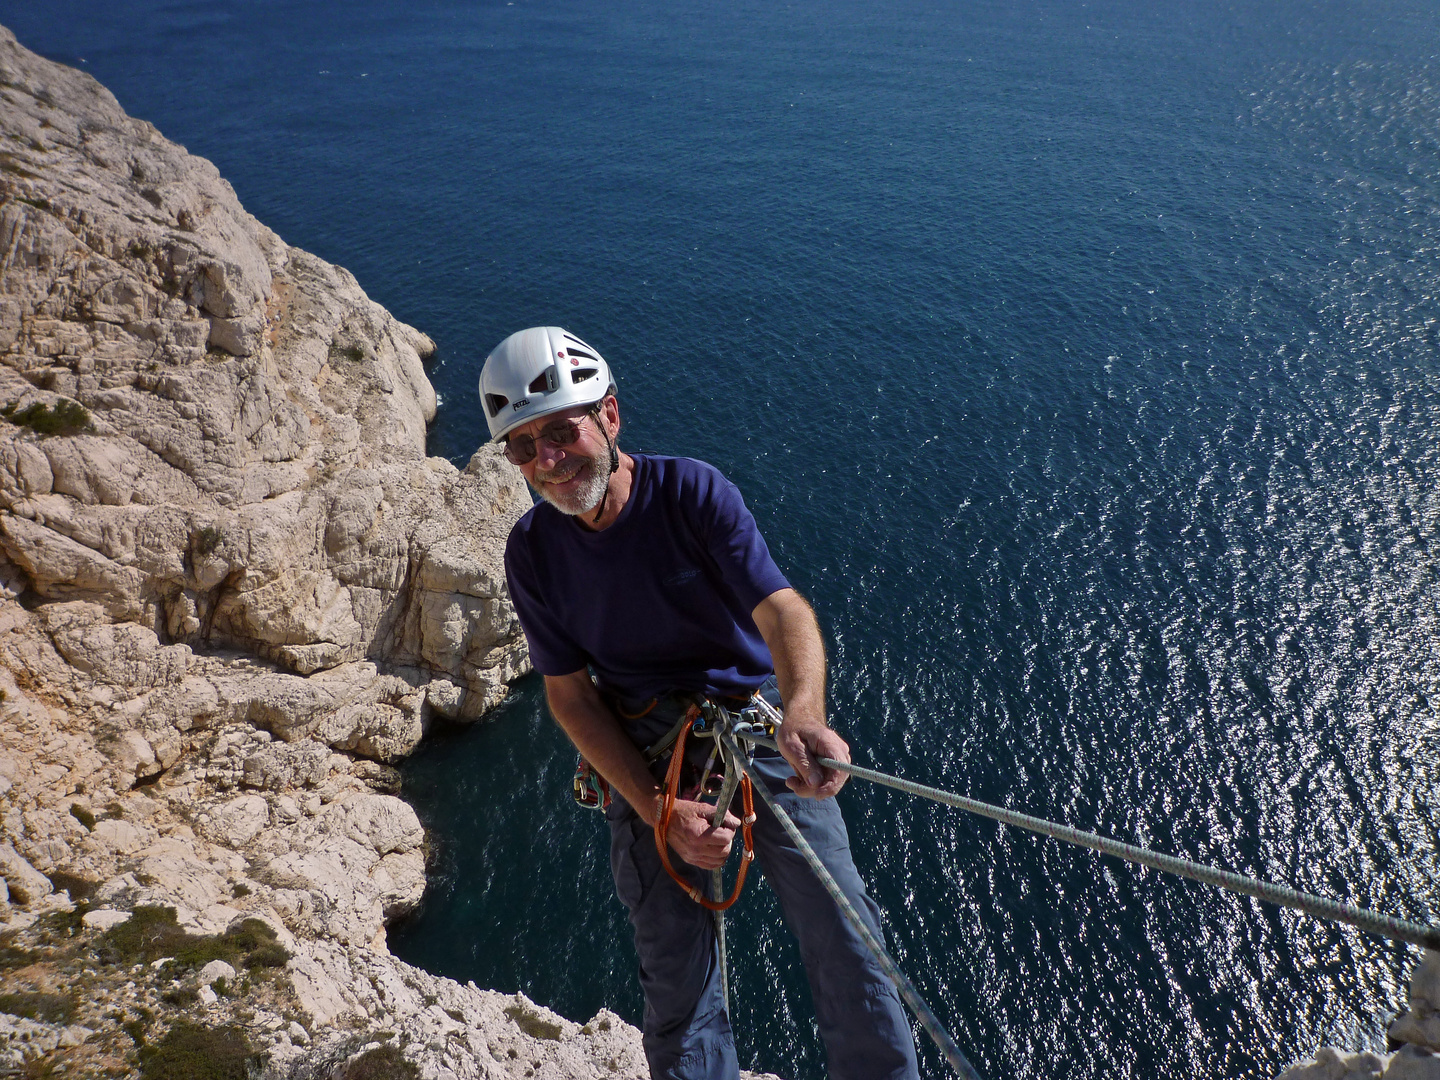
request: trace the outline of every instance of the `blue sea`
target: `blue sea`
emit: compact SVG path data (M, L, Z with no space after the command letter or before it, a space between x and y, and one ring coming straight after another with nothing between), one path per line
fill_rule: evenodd
M430 374L443 399L430 450L462 464L485 435L473 388L485 353L515 328L556 322L599 347L618 374L627 446L709 459L740 485L783 570L814 602L830 644L833 718L861 762L1021 810L1416 920L1440 921L1440 656L1436 561L1440 544L1440 8L1407 0L1234 2L635 0L427 0L314 4L0 0L0 18L32 49L95 74L133 114L217 164L249 210L284 238L352 270L370 295L440 343ZM986 1078L1264 1078L1323 1042L1379 1050L1418 952L854 782L840 796L894 954ZM405 769L406 792L432 831L437 856L424 910L390 934L396 953L435 972L532 997L580 1021L605 1005L638 1022L635 959L605 865L602 821L569 804L572 756L528 678L486 723L434 733ZM826 1072L797 955L766 886L752 885L731 922L734 1017L743 1064L809 1080ZM943 1060L921 1039L923 1072L945 1076Z

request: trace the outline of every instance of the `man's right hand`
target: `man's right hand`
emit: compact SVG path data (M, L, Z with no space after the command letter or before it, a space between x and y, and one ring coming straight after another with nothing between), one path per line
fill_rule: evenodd
M676 799L667 833L669 846L682 860L700 869L711 870L722 867L729 856L736 831L742 821L732 813L727 812L722 825L717 827L710 825L716 807L702 802Z

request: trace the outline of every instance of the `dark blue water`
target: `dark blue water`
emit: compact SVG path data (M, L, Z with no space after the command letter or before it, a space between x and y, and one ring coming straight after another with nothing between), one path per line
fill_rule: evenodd
M464 461L484 432L471 398L480 358L511 329L560 322L600 347L619 374L629 446L709 458L741 485L781 565L816 604L832 646L835 719L865 761L979 797L1412 918L1436 920L1440 724L1436 558L1440 535L1440 106L1435 5L1414 3L788 3L406 3L196 5L0 0L0 18L34 49L94 72L130 110L218 164L250 211L294 243L351 268L371 295L441 344L431 375L443 398L431 451ZM842 797L896 955L987 1077L1264 1077L1323 1041L1378 1048L1414 958L1408 950L852 783ZM435 737L407 767L407 791L433 829L439 855L425 911L391 936L399 955L446 975L529 994L580 1020L605 1003L638 1020L633 956L603 861L600 821L567 805L572 758L528 682L489 724ZM799 1078L824 1074L796 955L762 886L731 922L742 1060Z

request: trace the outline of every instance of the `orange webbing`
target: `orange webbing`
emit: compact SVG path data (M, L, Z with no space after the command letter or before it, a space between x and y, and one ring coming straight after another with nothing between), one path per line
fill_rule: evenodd
M668 848L668 832L677 795L686 738L692 724L687 723L680 731L673 749L667 772L659 817L654 828L657 847L663 866L672 878L693 901L712 911L723 911L735 903L741 892L753 854L751 828L755 820L752 786L748 776L742 776L740 785L744 815L742 819L743 855L731 896L722 902L706 898L701 891L681 877L671 864ZM690 719L691 723L700 710L692 705Z

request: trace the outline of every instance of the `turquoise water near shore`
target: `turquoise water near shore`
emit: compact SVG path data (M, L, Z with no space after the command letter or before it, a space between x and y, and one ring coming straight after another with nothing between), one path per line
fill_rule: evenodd
M249 210L286 239L350 268L372 297L440 343L430 374L443 399L430 450L462 463L484 435L473 386L483 354L515 327L555 321L597 345L618 370L629 446L710 459L740 484L781 566L815 603L831 643L835 718L863 761L1033 813L1420 920L1436 920L1440 746L1436 560L1440 534L1440 110L1434 6L1391 2L889 4L435 2L311 7L0 1L0 18L32 49L95 73L129 110L217 164ZM1323 1041L1378 1048L1414 958L1408 950L852 783L841 796L895 954L986 1077L1265 1077ZM608 883L599 821L568 804L572 756L525 679L489 723L435 735L406 767L406 790L433 831L438 856L425 909L391 934L396 953L439 973L529 995L581 1020L605 1004L638 1021L633 952ZM801 1079L824 1075L803 976L763 885L732 922L741 1060ZM941 1059L922 1045L926 1075L944 1075Z

